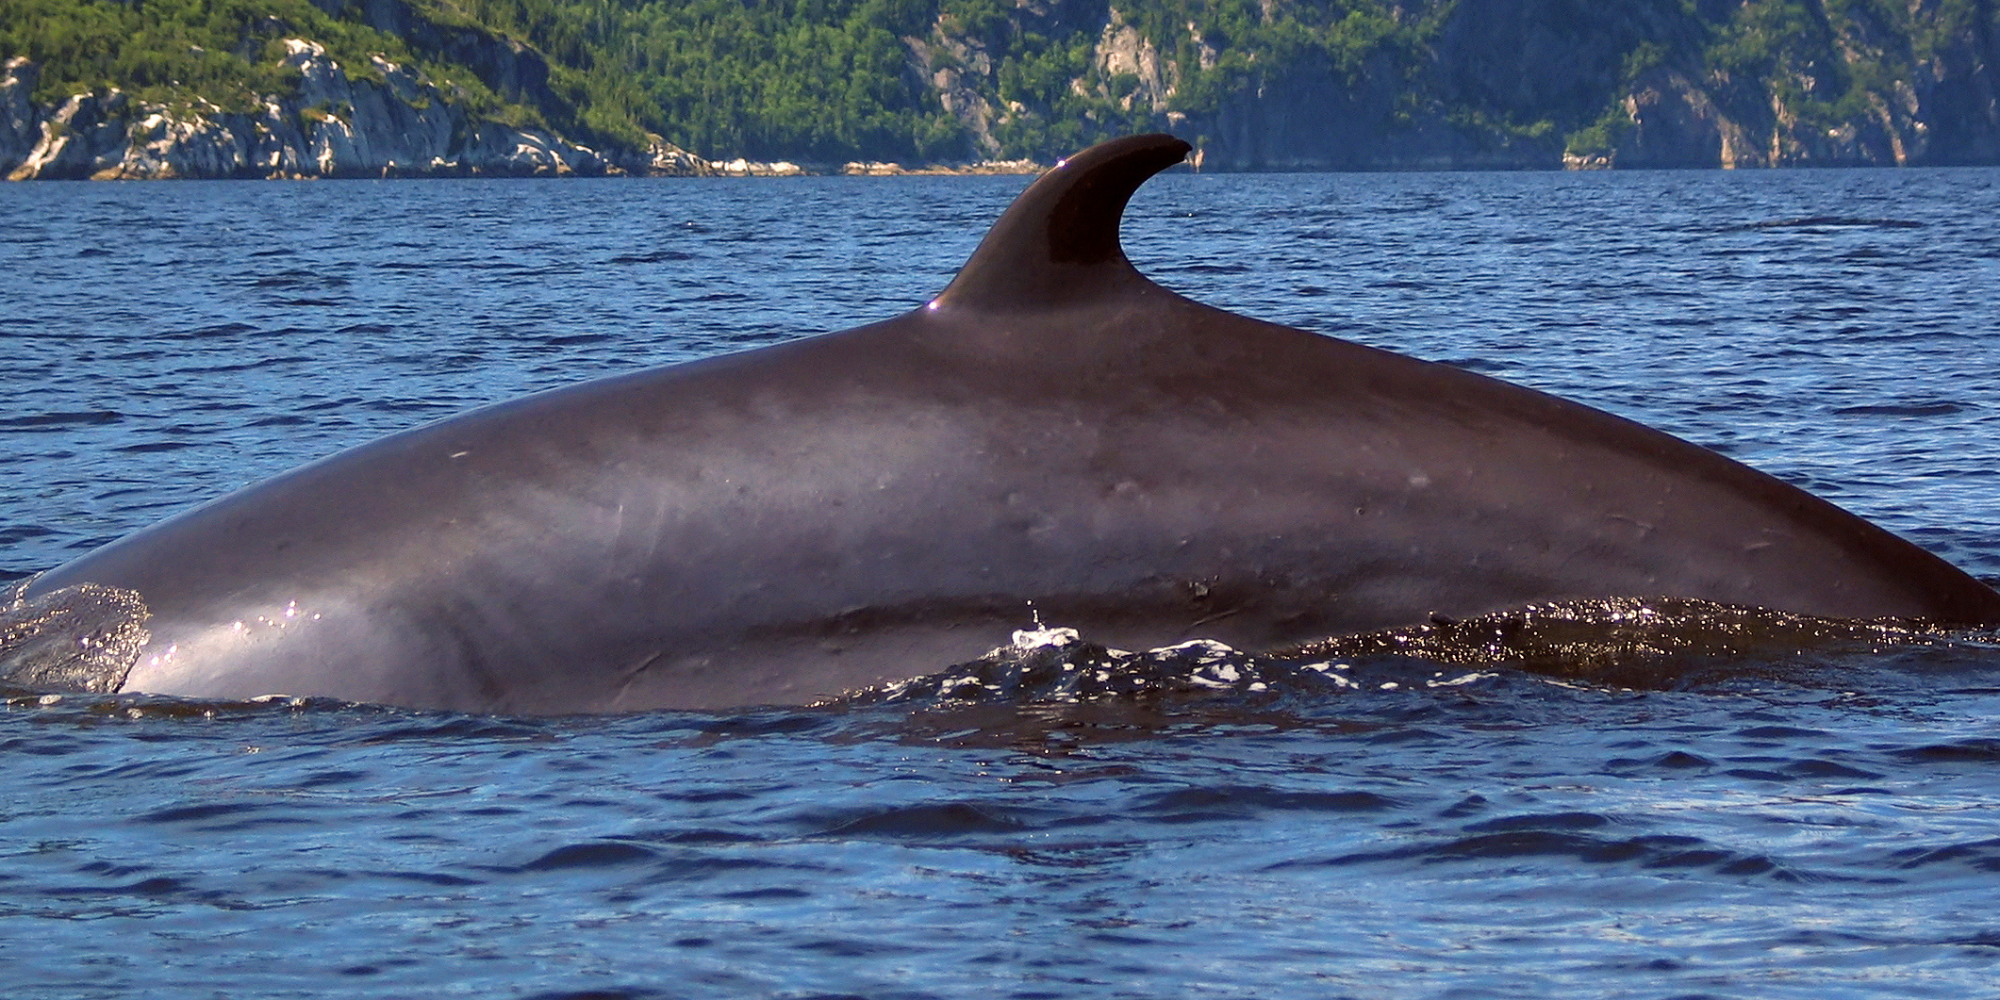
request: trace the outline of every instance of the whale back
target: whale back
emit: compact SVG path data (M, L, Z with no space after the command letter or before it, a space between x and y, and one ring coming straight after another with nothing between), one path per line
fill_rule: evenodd
M205 698L289 694L484 712L559 713L806 703L973 659L1039 617L1110 645L1145 648L1205 637L1252 650L1556 600L1665 596L1840 618L1896 617L1965 624L2000 624L2000 595L1929 553L1820 499L1720 455L1621 418L1484 376L1218 310L1166 290L1134 269L1118 241L1121 215L1137 187L1187 154L1180 139L1142 135L1085 150L1031 184L938 298L896 319L800 341L566 387L419 427L300 468L146 529L47 573L17 594L11 614L42 629L89 629L80 596L119 618L124 670L96 666L98 686Z

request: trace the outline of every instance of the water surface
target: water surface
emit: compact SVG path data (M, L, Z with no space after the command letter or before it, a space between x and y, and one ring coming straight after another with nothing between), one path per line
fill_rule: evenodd
M1027 688L988 702L860 701L822 709L567 720L487 719L324 704L188 705L153 699L16 699L0 713L0 745L14 792L0 813L0 987L11 996L1272 997L1992 997L2000 960L2000 642L1969 635L1953 643L1767 649L1638 689L1391 657L1349 664L1346 684L1180 687L1068 703ZM378 435L530 390L885 319L937 293L1023 182L1018 178L0 185L0 570L30 573L217 494ZM1175 290L1225 308L1471 368L1599 406L1716 448L1819 493L1990 579L2000 578L2000 170L1711 173L1165 176L1135 197L1125 242L1141 269Z

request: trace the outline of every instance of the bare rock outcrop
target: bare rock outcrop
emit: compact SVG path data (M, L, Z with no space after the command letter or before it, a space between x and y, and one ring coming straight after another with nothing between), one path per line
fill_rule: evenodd
M0 64L0 176L4 176L26 158L40 140L40 130L37 111L32 102L31 95L39 76L38 67L24 57L17 57Z
M10 60L0 78L0 170L11 179L142 179L264 177L355 177L463 175L550 176L603 174L618 169L594 150L568 141L543 128L475 119L418 72L376 56L366 77L353 77L318 43L303 39L286 39L286 62L300 74L296 94L265 96L254 110L227 110L199 98L187 105L171 106L138 102L118 90L73 95L53 108L37 109L30 100L36 68L24 60Z

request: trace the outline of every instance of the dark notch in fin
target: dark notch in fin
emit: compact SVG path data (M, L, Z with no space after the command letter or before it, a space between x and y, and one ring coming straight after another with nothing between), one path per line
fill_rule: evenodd
M1150 177L1183 161L1192 148L1184 141L1167 134L1147 134L1100 143L1062 161L1027 188L1002 215L948 287L931 304L930 308L1004 312L1022 308L1038 309L1084 300L1145 280L1125 257L1119 239L1120 222L1129 198Z

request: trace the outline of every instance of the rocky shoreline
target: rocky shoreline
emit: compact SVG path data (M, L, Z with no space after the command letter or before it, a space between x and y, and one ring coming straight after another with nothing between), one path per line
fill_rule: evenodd
M0 174L11 180L49 179L316 178L414 176L587 176L613 173L694 174L710 173L707 161L663 142L642 154L613 158L540 129L478 120L450 101L417 72L375 56L368 79L353 77L315 41L286 39L286 63L301 74L296 97L264 97L254 110L226 110L203 100L180 108L142 102L119 90L74 95L53 107L37 107L31 99L39 67L19 57L0 67Z
M0 177L10 180L275 179L426 177L694 176L782 177L832 173L859 175L1035 173L1043 167L1028 160L909 168L893 163L807 164L707 159L657 138L644 150L597 150L543 129L481 120L454 103L417 71L375 56L367 74L351 74L313 40L286 39L286 63L301 76L296 97L265 96L253 110L227 110L203 100L182 107L144 102L116 89L72 96L53 106L36 106L31 97L39 75L36 63L17 57L0 66Z

